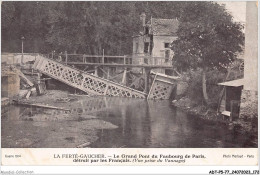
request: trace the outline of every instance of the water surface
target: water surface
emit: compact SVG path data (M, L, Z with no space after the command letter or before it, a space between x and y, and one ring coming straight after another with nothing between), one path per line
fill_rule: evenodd
M195 116L189 115L174 107L166 100L161 100L157 101L140 99L108 97L95 97L87 98L85 97L64 105L68 105L73 110L69 112L53 110L49 110L41 108L32 108L24 106L10 106L6 108L2 108L2 147L75 147L80 144L90 142L89 147L120 148L213 148L218 147L222 148L245 147L257 147L253 141L252 136L247 135L243 135L235 129L230 130L227 125L221 124L217 122L203 120ZM119 127L114 129L114 125Z
M199 148L203 147L207 148L222 147L257 147L252 141L252 136L242 135L235 129L229 130L227 125L212 121L207 121L191 115L187 115L186 113L179 110L171 105L170 101L164 100L155 101L151 100L146 100L126 99L122 102L120 98L114 100L111 108L104 111L98 112L95 115L120 127L113 130L104 130L99 132L99 139L90 146L95 147L151 147L155 148L159 147L166 148Z

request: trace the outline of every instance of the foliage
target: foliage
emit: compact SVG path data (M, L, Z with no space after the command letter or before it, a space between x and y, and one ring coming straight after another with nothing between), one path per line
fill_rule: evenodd
M209 105L213 102L216 102L214 97L210 98L207 92L214 94L218 94L215 88L207 88L209 80L207 82L207 77L210 79L214 78L214 75L209 75L208 70L224 70L234 61L244 45L244 35L242 31L243 27L240 23L237 23L232 20L232 16L226 11L224 6L222 6L215 2L199 2L186 2L182 9L179 19L180 23L177 33L178 39L172 42L172 50L174 51L173 66L177 68L178 71L201 70L201 77L194 77L195 79L190 85L196 88L200 87L202 92L202 95L199 89L195 98L203 98L207 105ZM200 85L196 83L201 83L201 86Z
M234 61L238 53L242 51L242 49L244 42L244 35L242 31L243 26L239 23L234 22L231 15L226 11L224 7L214 2L188 2L182 10L181 14L179 19L180 23L177 33L178 37L179 38L172 43L172 48L175 54L174 57L174 65L180 70L186 71L185 70L201 68L206 69L223 69L227 65Z
M209 98L211 102L211 107L216 107L223 87L218 85L218 83L222 82L225 80L226 76L226 74L220 71L216 70L212 70L207 73L207 87ZM202 76L202 71L203 70L199 69L195 71L190 71L188 76L189 76L188 84L189 84L188 88L187 89L187 95L185 95L194 101L199 105L204 103L202 88L202 82L201 84Z
M133 33L139 32L140 26L140 14L145 11L148 21L151 16L161 18L172 18L179 17L180 11L183 3L177 2L140 2L136 1L131 2L85 1L62 1L18 2L6 1L2 3L2 51L7 52L20 52L21 48L21 36L25 36L24 47L25 52L33 52L50 53L53 49L57 53L67 51L71 53L73 52L91 54L102 54L102 50L105 49L105 54L117 55L132 54L132 37Z

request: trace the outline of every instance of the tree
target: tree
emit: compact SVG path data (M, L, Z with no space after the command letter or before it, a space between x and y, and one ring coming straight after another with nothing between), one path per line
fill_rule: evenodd
M242 31L243 27L240 23L234 22L231 15L225 10L225 7L213 2L185 2L179 19L180 23L178 31L177 30L178 39L172 43L172 49L174 52L174 61L173 66L184 71L191 69L202 69L202 83L203 95L206 103L209 104L209 99L206 90L206 72L211 69L215 69L222 70L233 61L235 60L238 53L241 52L244 42L244 35Z
M29 2L11 1L2 3L2 51L9 52L21 52L21 36L25 36L25 52L36 52L47 53L55 50L59 52L67 50L70 54L73 52L91 54L102 54L102 50L105 49L105 54L116 55L124 55L132 53L132 37L133 33L139 32L140 22L140 13L145 12L148 20L151 16L155 18L172 18L179 17L182 2L141 2L137 1L127 2L98 1L56 2L57 1L50 2L46 1L40 2Z
M1 42L2 51L6 52L21 52L21 37L25 36L24 49L25 52L45 52L47 45L44 41L47 28L46 23L46 19L47 11L44 9L48 9L46 2L28 2L8 1L10 2L4 1L6 2L2 2L1 21L2 19L2 44Z

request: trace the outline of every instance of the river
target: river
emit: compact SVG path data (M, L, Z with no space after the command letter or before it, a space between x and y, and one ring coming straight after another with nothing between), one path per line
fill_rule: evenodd
M30 108L23 106L10 106L2 111L2 147L74 147L78 144L86 142L86 140L91 143L87 147L122 148L210 148L257 147L251 140L250 136L244 135L234 129L230 130L227 125L222 124L218 122L204 120L192 115L188 115L180 110L172 106L168 100L162 100L154 101L150 100L126 98L106 97L96 97L80 99L75 102L77 107L73 109L78 114L72 113L68 114L59 112L54 113L49 110L34 108ZM93 116L104 123L108 124L110 123L118 127L113 128L100 126L102 123L97 124L101 127L96 127L97 122L79 116ZM57 115L54 120L54 114ZM75 115L81 119L75 118Z

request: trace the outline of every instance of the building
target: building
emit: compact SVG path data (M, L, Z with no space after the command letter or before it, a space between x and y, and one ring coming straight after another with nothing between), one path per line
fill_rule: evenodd
M170 48L170 44L177 39L177 32L179 24L178 19L165 19L151 18L146 24L146 16L143 12L141 16L142 24L141 30L139 34L133 36L133 61L132 59L133 64L138 64L161 65L172 65L173 52ZM157 71L158 72L167 74L167 70L159 69Z

